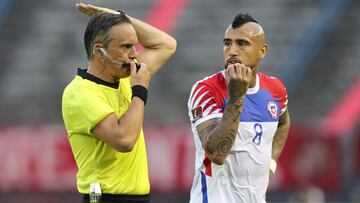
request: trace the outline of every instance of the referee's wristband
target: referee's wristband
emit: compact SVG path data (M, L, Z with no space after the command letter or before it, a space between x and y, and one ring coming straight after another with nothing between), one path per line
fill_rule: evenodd
M135 85L131 87L132 91L132 98L136 96L137 97L138 97L143 100L145 106L148 96L148 90L143 86L139 85Z
M277 166L277 164L275 160L273 159L271 159L269 168L273 175L275 173Z
M123 10L119 9L115 11L119 12L120 15L126 15L126 14Z

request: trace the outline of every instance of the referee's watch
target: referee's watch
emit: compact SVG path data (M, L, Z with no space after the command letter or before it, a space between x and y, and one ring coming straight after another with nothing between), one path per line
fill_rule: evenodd
M115 11L118 11L120 15L126 15L126 14L123 10L119 9Z

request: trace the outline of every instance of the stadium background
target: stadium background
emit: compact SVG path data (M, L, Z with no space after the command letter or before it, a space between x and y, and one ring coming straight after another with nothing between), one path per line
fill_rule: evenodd
M109 1L93 0L84 2L112 8L125 10L128 14L146 21L172 34L178 41L177 53L164 68L152 79L150 96L146 110L145 132L148 149L153 198L153 202L184 203L188 201L194 168L194 149L193 140L189 127L186 103L192 84L203 77L216 72L223 63L222 50L222 39L224 31L238 12L248 12L263 25L271 50L259 69L265 73L281 78L288 88L290 110L293 123L288 141L278 166L278 170L270 186L267 198L270 202L294 202L297 197L311 191L324 194L327 202L360 202L360 40L359 35L360 1L354 0L161 0L118 0ZM82 37L88 18L76 11L74 4L80 1L68 0L0 0L0 65L0 202L12 203L23 202L81 202L75 187L75 166L62 122L61 111L61 95L66 84L73 78L77 67L87 67Z

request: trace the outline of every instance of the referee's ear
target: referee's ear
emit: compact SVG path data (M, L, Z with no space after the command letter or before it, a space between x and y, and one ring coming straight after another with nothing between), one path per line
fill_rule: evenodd
M94 57L94 55L99 55L100 57L104 57L104 53L102 49L103 48L102 44L98 43L94 44L92 53Z

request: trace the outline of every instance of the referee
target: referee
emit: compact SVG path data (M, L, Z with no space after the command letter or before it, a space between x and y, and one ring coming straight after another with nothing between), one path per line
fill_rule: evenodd
M84 36L84 41L88 62L88 67L84 69L78 69L77 74L63 92L62 105L62 113L69 140L78 169L77 176L77 190L83 195L83 202L99 202L103 203L118 202L132 202L143 203L150 201L150 187L148 175L148 168L146 150L142 127L144 114L144 107L147 101L148 89L150 79L176 51L176 41L170 36L152 26L118 11L86 4L76 4L77 8L85 14L92 15L87 26ZM139 42L144 48L142 52L137 53L135 47Z

